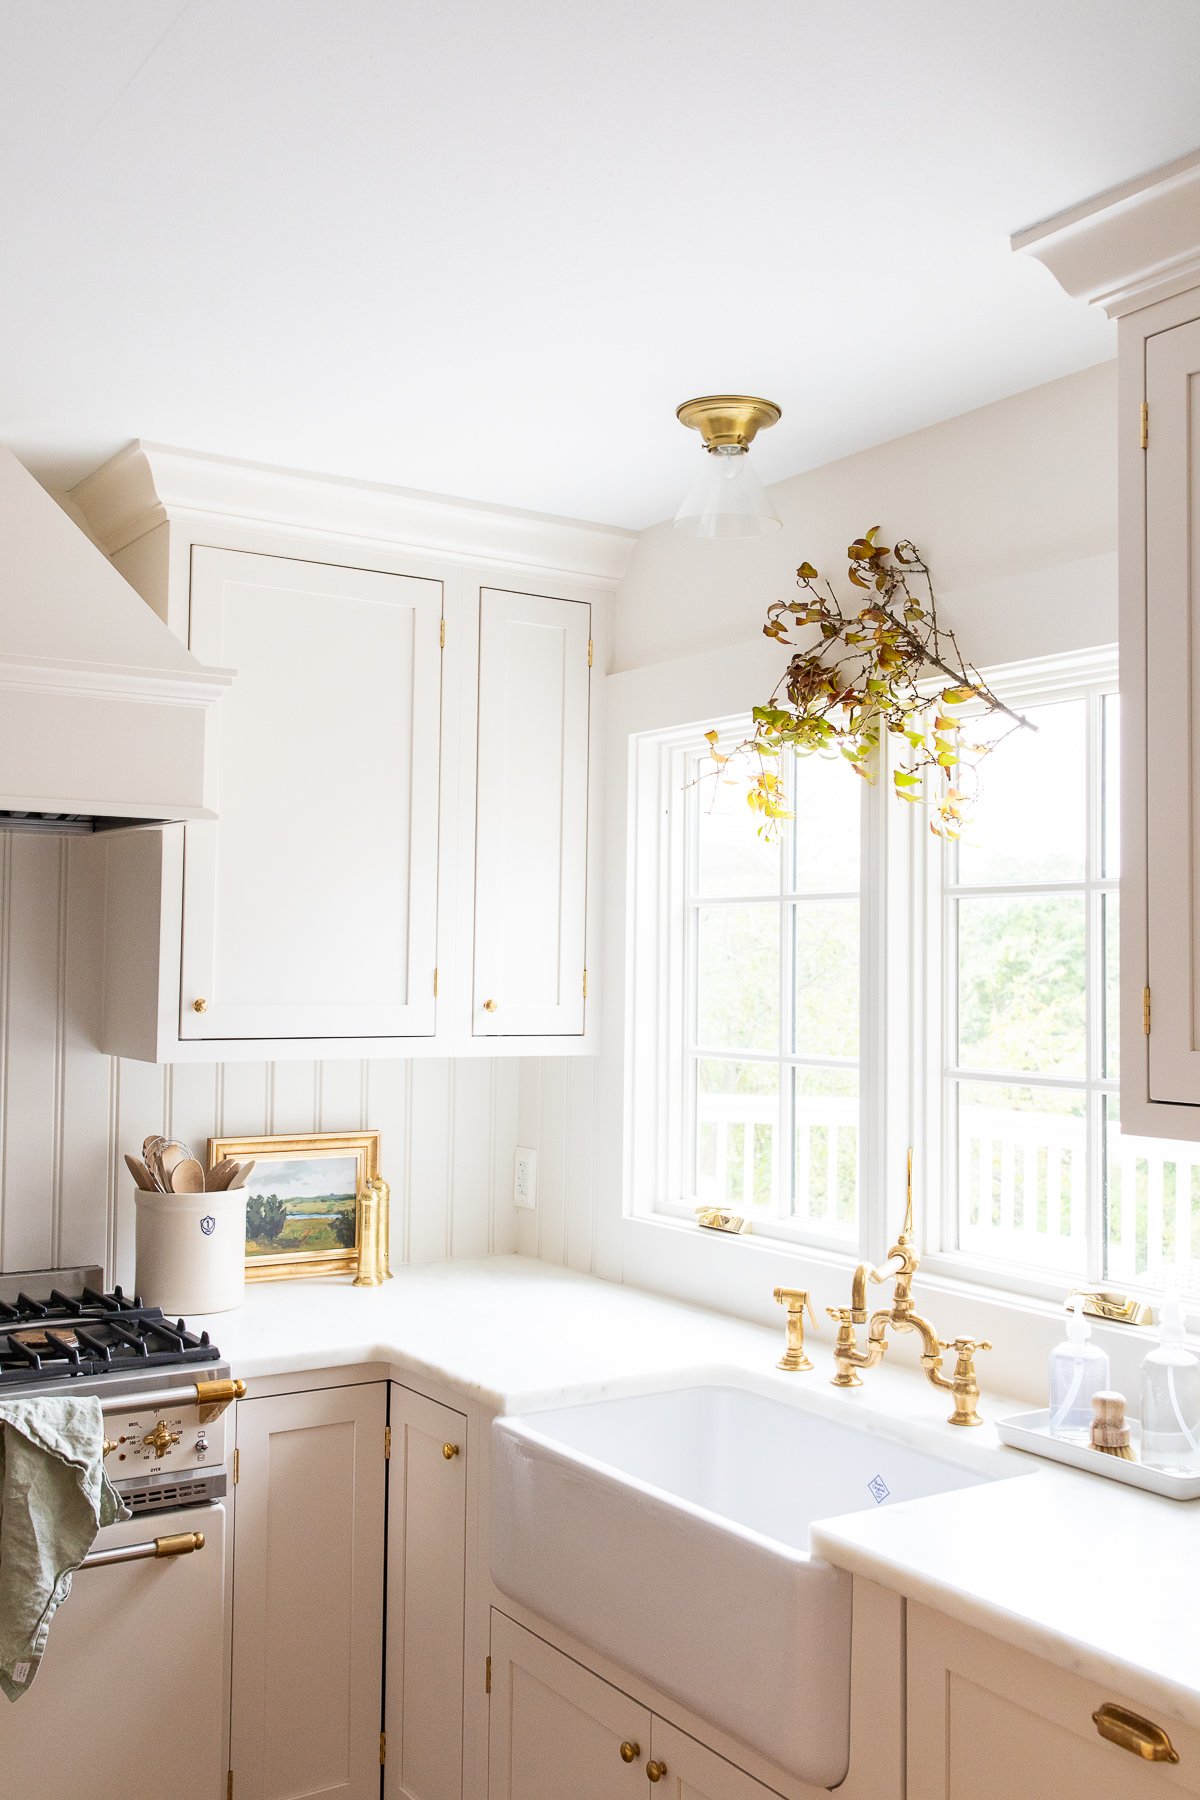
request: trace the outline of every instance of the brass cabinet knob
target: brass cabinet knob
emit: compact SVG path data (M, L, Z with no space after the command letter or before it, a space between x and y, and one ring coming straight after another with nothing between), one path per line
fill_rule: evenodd
M456 1457L460 1454L460 1445L447 1442L442 1445L442 1453L444 1458L448 1461Z
M497 1009L497 1003L493 998L489 998L483 1002L483 1011L490 1013L494 1013Z
M623 1741L620 1746L620 1757L626 1763L633 1763L640 1755L640 1746L637 1742Z
M646 1766L646 1774L649 1781L657 1784L667 1773L667 1766L662 1761L650 1760Z
M196 998L193 1003L193 1010L198 1014L202 1014L206 1012L208 1008L208 1003L206 998Z

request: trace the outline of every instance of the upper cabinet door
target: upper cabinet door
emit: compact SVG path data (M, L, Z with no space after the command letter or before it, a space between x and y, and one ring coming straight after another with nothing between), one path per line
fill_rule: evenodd
M591 607L587 603L487 589L481 592L480 627L473 1029L476 1036L576 1035L584 1030L585 987Z
M434 1031L436 940L442 585L437 581L209 548L195 548L192 559L190 646L199 657L236 669L238 679L222 701L214 751L218 764L218 822L186 828L180 1032L182 1038L269 1039L431 1035Z
M1151 422L1145 458L1146 502L1146 720L1146 826L1148 976L1152 1000L1152 1028L1149 1040L1149 1099L1200 1105L1200 320L1148 337L1145 349L1146 398Z

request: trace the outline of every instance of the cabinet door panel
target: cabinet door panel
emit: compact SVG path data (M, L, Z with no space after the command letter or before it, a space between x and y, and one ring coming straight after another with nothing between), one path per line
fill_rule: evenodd
M1091 1715L1105 1701L1123 1704L1120 1695L910 1603L908 1611L908 1793L922 1800L1077 1800L1166 1800L1200 1792L1200 1736L1168 1722L1169 1733L1180 1755L1179 1763L1151 1763L1099 1737Z
M1152 994L1152 1031L1148 1042L1150 1100L1200 1104L1200 735L1195 723L1200 716L1200 324L1199 320L1156 335L1146 342L1146 392L1152 424L1145 456L1146 512L1147 671L1146 816L1148 979ZM1123 968L1123 982L1137 985L1140 969ZM1140 858L1142 846L1129 844L1124 854Z
M655 1715L652 1728L652 1758L666 1769L655 1792L664 1800L776 1800L776 1791L759 1782L699 1742Z
M434 1021L442 587L436 581L197 547L192 565L191 648L238 673L221 705L211 748L217 764L218 820L186 829L180 1032L186 1038L278 1038L432 1034Z
M466 1528L466 1417L394 1383L390 1401L391 1447L389 1509L386 1731L388 1743L385 1789L388 1800L460 1800L462 1789L464 1628ZM445 1456L445 1445L457 1445L457 1455Z
M486 589L481 592L475 921L474 1028L475 1035L577 1035L583 1032L588 781L590 605L583 603Z
M649 1793L644 1765L650 1748L651 1714L627 1696L496 1611L492 1615L492 1683L490 1721L489 1800L623 1800L644 1800ZM621 1744L636 1746L636 1755L629 1763L622 1759Z
M235 1518L231 1764L239 1800L378 1800L382 1694L385 1483L385 1383L241 1401L236 1421L240 1471Z

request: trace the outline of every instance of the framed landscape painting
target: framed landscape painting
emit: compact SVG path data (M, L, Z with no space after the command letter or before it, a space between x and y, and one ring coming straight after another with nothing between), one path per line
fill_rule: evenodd
M356 1199L367 1181L379 1173L379 1132L353 1132L261 1137L213 1138L208 1143L209 1168L228 1157L255 1162L246 1184L246 1280L257 1281L352 1273L357 1269Z

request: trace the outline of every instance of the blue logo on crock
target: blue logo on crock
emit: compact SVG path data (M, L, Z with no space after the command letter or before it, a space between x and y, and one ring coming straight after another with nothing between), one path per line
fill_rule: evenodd
M215 1216L207 1214L200 1219L200 1226L203 1234L207 1237L212 1235L215 1229L216 1221Z

